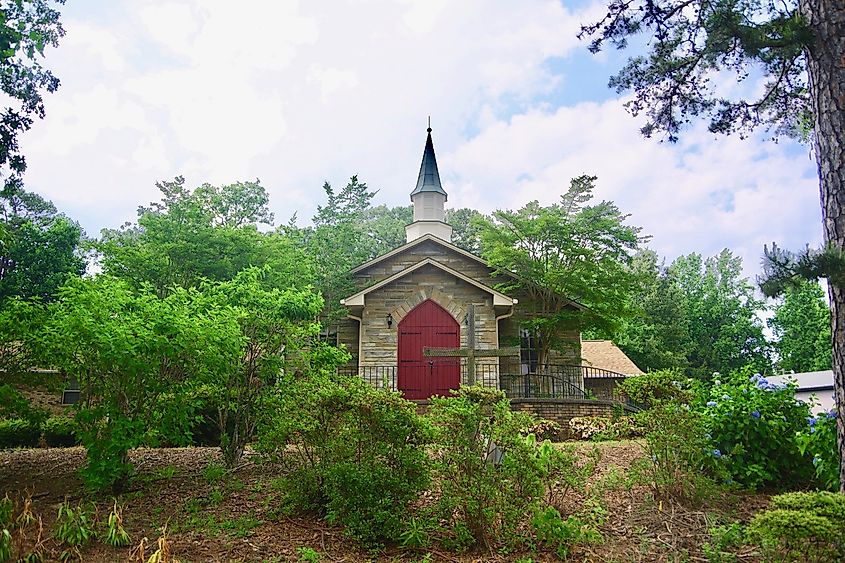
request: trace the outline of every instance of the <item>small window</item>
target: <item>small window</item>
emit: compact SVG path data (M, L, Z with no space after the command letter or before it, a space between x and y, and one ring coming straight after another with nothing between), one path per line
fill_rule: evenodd
M520 329L520 356L521 370L522 374L537 373L538 365L538 351L539 339L535 333L528 329Z
M72 405L79 402L81 395L79 384L76 378L71 377L66 384L66 388L63 390L62 397L62 405Z

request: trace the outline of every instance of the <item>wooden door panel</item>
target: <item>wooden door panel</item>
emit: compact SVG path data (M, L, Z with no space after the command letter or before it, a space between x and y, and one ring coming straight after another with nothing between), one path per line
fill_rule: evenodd
M458 359L427 358L422 354L425 347L456 348L460 346L460 327L456 320L444 309L429 299L411 310L398 325L398 369L397 386L407 399L426 399L434 395L447 395L450 389L456 389L460 382L460 367Z

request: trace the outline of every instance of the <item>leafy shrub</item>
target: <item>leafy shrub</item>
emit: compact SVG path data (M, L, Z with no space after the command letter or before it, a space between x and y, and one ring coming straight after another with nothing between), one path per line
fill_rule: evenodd
M525 435L534 422L528 414L511 411L509 403L500 391L476 387L464 387L453 397L433 399L429 415L437 430L433 449L437 503L434 510L449 534L444 543L456 549L464 549L475 546L490 548L496 545L512 547L526 540L519 524L529 521L539 508L548 483L578 474L574 470L574 457L546 442L539 445L533 435Z
M47 417L47 412L42 409L34 407L12 384L5 383L0 386L0 416L4 419L18 419L25 420L37 426ZM10 376L7 371L6 376Z
M61 416L54 416L47 419L43 426L43 435L45 443L50 447L68 447L78 445L79 441L76 436L77 428L76 422L72 418Z
M815 470L815 480L821 487L835 491L839 491L839 457L837 445L836 424L836 418L835 409L818 417L808 417L806 430L797 436L799 452L803 455L812 456L812 460Z
M63 562L73 558L82 559L79 549L95 537L95 524L91 514L80 506L72 508L65 501L59 507L54 536L65 548L60 558Z
M790 493L774 497L768 509L754 516L748 528L748 537L762 546L767 561L798 561L807 562L840 561L845 559L845 496L828 492Z
M13 419L9 420L0 420L0 448L33 447L37 447L41 434L40 427L36 424L29 420L19 419Z
M103 540L106 544L115 547L123 547L128 546L131 540L129 535L123 526L122 513L122 509L115 500L113 508L108 517L105 534Z
M79 411L77 418L79 425L79 436L87 451L87 463L79 472L86 486L93 490L102 490L110 487L116 494L122 492L128 484L134 470L128 458L128 451L141 445L144 433L144 423L140 420L134 420L118 415L113 415L107 422L103 420L105 416L100 408L95 406Z
M431 430L425 419L416 413L416 406L395 393L373 388L357 378L341 378L316 375L292 381L275 406L267 409L277 414L265 425L259 447L291 466L292 471L285 481L284 509L317 512L331 522L345 526L348 533L366 543L373 544L398 537L409 512L408 506L428 486L430 475L429 460L424 448L431 438Z
M630 401L644 409L648 409L661 404L671 403L688 404L694 400L695 394L694 383L674 370L659 370L623 380L620 384L619 389Z
M702 550L709 563L733 563L737 561L737 555L731 551L740 547L745 544L746 534L744 527L740 524L735 522L731 524L718 526L713 526L709 531L711 540L702 545Z
M705 425L706 419L691 406L696 403L698 395L697 383L672 370L662 370L627 379L621 384L622 390L632 401L648 408L634 415L635 421L645 435L647 458L635 465L640 479L644 480L658 497L671 497L680 501L699 502L712 491L715 484L713 479L720 475L719 452L713 448Z
M787 487L805 484L811 480L813 471L810 454L801 452L797 436L807 428L810 406L795 400L795 385L773 385L757 373L749 377L747 369L739 372L726 382L715 381L709 393L709 399L702 410L714 442L714 451L718 451L725 467L734 481L750 488L769 486Z
M549 506L537 512L531 522L539 541L554 547L556 554L562 559L566 559L569 555L573 545L584 543L593 543L600 540L601 536L598 530L573 515L564 520L555 508Z

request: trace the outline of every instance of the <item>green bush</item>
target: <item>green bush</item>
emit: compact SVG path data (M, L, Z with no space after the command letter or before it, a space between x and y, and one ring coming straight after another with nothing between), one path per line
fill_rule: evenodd
M694 408L700 395L700 384L685 377L673 370L662 370L627 379L621 385L622 392L634 402L646 408L634 416L635 424L644 433L647 457L634 465L636 477L651 487L656 497L670 497L680 501L699 503L715 489L714 478L721 477L720 457L721 453L714 449L705 425L707 419Z
M317 375L292 381L276 405L268 405L266 411L275 415L264 425L259 447L272 456L290 465L291 472L285 480L283 509L317 512L333 523L343 525L349 534L370 545L398 538L404 523L409 517L409 504L416 500L429 483L430 463L424 447L430 442L431 431L427 421L416 413L416 406L395 393L373 388L357 378L334 378Z
M809 484L813 477L812 455L800 449L798 435L807 429L810 417L809 406L795 399L795 385L774 385L758 374L748 375L750 369L741 370L725 382L715 381L709 392L708 399L702 410L714 444L714 452L721 460L733 481L750 488L773 486L781 488L795 487Z
M582 543L595 543L601 540L601 533L594 527L589 525L573 515L564 520L555 508L549 506L537 512L532 520L532 525L535 531L537 540L553 547L559 558L566 559L570 554L572 546Z
M812 456L812 463L814 467L816 483L823 488L834 491L839 491L839 475L840 463L837 445L836 422L835 410L830 411L817 417L811 417L807 419L807 428L797 436L799 452L803 455Z
M813 562L842 561L845 557L845 496L828 492L790 493L774 497L768 509L756 515L748 526L748 538L760 545L767 561L790 561Z
M458 550L479 546L487 548L499 547L510 548L517 547L528 539L522 524L529 521L540 508L548 486L559 480L562 486L578 486L583 476L575 469L574 456L545 442L540 444L528 433L535 421L526 414L511 411L509 403L500 391L475 387L464 387L453 397L433 399L429 415L437 430L433 449L436 490L435 515L439 521L446 522L444 544Z
M43 426L43 435L45 443L50 447L68 447L77 445L81 442L76 438L77 428L76 422L71 418L60 416L54 416L47 419Z
M27 448L39 446L38 445L41 434L41 430L38 425L28 420L18 419L12 419L10 420L0 420L0 448Z

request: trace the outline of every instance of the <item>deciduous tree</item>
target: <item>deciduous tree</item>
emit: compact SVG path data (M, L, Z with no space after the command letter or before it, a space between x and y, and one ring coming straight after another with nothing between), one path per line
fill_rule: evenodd
M0 10L0 87L6 96L4 103L8 104L0 113L0 175L4 176L4 192L10 194L21 188L21 175L26 167L24 156L19 152L18 134L29 130L35 117L42 118L45 112L42 96L42 91L53 92L59 87L59 80L48 70L43 67L40 60L47 46L56 47L64 32L59 19L60 13L52 7L50 0L19 0L4 3ZM59 4L63 4L65 0L55 0Z
M162 194L162 200L140 208L137 224L128 224L118 230L104 230L96 246L100 253L103 272L131 281L135 288L149 282L162 297L174 286L195 287L201 279L222 281L231 279L244 268L270 266L270 277L277 286L308 285L312 280L310 261L295 241L276 232L264 233L258 230L258 224L272 222L266 190L256 181L216 187L205 184L192 191L185 187L183 178L177 177L174 181L156 183Z
M10 297L51 299L58 289L70 276L81 275L85 269L85 262L79 249L83 232L78 224L58 213L52 203L33 193L21 189L11 192L5 191L0 196L0 210L4 232L0 239L0 304Z
M485 260L501 278L502 289L523 291L531 298L521 305L530 308L527 326L539 336L539 360L542 364L551 349L558 348L561 343L560 335L564 329L607 328L614 326L630 309L630 296L639 283L629 270L632 257L645 238L640 235L640 228L624 224L627 217L612 202L604 201L589 206L596 177L581 176L573 179L567 192L562 195L559 203L544 207L535 201L516 211L495 211L492 220L482 225L480 234ZM572 302L585 306L587 311L577 311Z
M775 315L767 322L775 337L774 348L778 356L777 364L780 369L797 372L826 370L831 369L832 360L830 311L822 289L818 283L805 281L787 289L783 299L775 308Z
M770 371L771 364L768 355L768 346L763 333L763 326L758 314L765 309L765 304L754 296L754 287L743 277L741 259L733 255L727 248L717 255L706 259L695 253L679 257L669 266L669 275L683 294L686 302L686 316L691 340L688 355L688 374L708 380L714 372L727 373L748 365L753 365L760 372Z
M692 345L690 333L690 320L687 315L688 308L686 296L669 273L666 267L658 262L657 253L646 249L635 256L631 267L632 271L641 281L641 285L632 296L631 307L636 313L627 318L621 319L619 329L612 339L643 371L674 369L686 370L689 363L688 357Z

